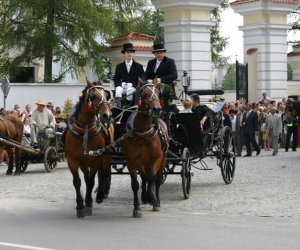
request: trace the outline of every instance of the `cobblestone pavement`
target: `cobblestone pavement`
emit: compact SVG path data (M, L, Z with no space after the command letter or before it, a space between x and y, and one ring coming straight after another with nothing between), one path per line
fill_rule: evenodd
M300 149L296 152L285 152L281 148L277 156L271 156L272 152L262 152L260 156L244 157L237 157L236 173L232 184L226 185L223 181L219 168L216 164L216 159L205 158L205 161L212 170L206 171L193 170L194 174L191 186L191 197L187 200L183 199L180 176L176 175L168 177L161 189L161 207L164 212L172 211L192 214L238 216L278 217L300 220ZM44 201L66 207L73 208L75 213L75 192L72 182L72 177L65 162L61 162L53 173L46 173L43 164L31 164L25 173L19 176L5 176L6 167L0 166L0 202L11 203L15 200L24 199L28 201ZM110 194L103 204L95 204L95 207L111 208L125 206L131 215L133 199L129 175L113 175Z

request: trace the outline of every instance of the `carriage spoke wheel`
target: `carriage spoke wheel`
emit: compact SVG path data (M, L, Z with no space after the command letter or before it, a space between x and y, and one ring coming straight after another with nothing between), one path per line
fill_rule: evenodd
M182 179L182 187L185 200L186 199L188 199L190 195L191 177L191 166L190 153L188 148L184 148L182 155L182 169L181 173Z
M20 166L21 168L21 173L23 173L27 170L28 164L28 160L22 159L21 160Z
M232 181L234 177L235 171L235 166L236 162L234 144L232 133L230 128L228 127L224 127L221 132L220 142L219 161L219 165L221 169L221 173L224 181L226 184L230 184Z
M59 159L58 154L55 147L51 146L48 146L45 151L44 156L44 165L47 172L51 172L56 168L58 159Z

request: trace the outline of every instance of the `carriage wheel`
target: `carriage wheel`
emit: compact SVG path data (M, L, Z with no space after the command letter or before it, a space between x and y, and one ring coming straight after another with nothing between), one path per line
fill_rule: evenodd
M231 130L229 127L224 127L221 132L220 141L219 161L219 165L221 169L221 173L224 181L226 184L230 184L234 178L236 161L235 155L235 151L233 138Z
M51 172L56 168L59 157L55 147L49 146L48 146L45 151L44 156L44 165L47 172Z
M22 159L21 160L20 166L21 168L21 173L23 173L27 170L28 164L28 160Z
M182 187L185 200L186 199L188 199L190 194L191 176L191 168L190 153L188 148L184 148L182 155L182 170L181 174L182 178Z

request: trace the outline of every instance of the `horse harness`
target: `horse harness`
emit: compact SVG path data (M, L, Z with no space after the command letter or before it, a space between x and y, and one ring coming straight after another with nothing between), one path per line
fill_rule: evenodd
M93 93L94 92L89 92L94 89L102 96L102 99L96 107L96 116L95 114L96 120L90 124L86 124L81 122L77 120L77 112L73 112L75 113L69 117L68 122L68 128L75 136L84 138L83 139L83 148L85 153L87 150L88 138L93 137L99 134L102 130L105 137L105 141L108 142L110 139L110 131L108 127L107 129L98 117L97 113L101 104L106 104L107 102L106 98L104 94L104 88L101 86L94 86L90 88L89 88L86 93L88 97L88 108L92 108L92 102L95 97Z

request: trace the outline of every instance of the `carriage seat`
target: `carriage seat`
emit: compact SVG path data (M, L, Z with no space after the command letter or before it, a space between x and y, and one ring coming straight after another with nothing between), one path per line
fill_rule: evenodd
M211 131L210 124L210 120L209 116L206 122L205 123L204 128L205 129L201 130L200 125L200 115L195 113L178 113L176 115L177 129L177 133L174 135L178 138L175 139L183 140L182 143L188 147L190 151L192 151L195 153L200 153L205 151L208 140L209 132ZM181 137L181 139L180 139L177 137Z

